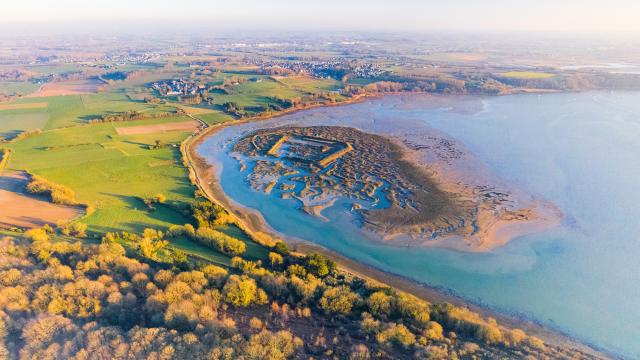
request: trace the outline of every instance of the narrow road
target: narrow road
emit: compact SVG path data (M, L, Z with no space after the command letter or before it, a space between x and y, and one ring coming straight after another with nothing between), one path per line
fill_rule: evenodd
M210 126L203 120L190 114L185 112L186 116L190 117L190 118L199 122L202 124L202 128L200 129L204 129ZM200 132L199 130L196 134Z

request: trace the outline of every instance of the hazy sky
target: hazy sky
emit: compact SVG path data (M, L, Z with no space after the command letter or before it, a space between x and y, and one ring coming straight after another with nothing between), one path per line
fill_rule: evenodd
M96 22L175 19L213 27L248 27L281 29L286 28L315 28L405 30L458 30L564 32L607 32L640 33L640 0L401 0L317 0L313 1L297 0L2 0L0 15L0 24L62 23L67 26L82 21ZM162 22L162 27L171 27L170 23Z

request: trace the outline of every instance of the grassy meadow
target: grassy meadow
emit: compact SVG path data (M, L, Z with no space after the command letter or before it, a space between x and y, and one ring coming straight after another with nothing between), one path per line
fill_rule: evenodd
M11 94L16 93L25 95L36 91L39 87L39 85L35 83L27 81L13 81L11 82L0 82L0 94Z
M130 110L153 113L174 110L171 106L159 104L148 104L141 101L131 101L122 90L104 93L47 97L21 98L11 103L21 105L47 103L46 107L0 110L0 133L16 130L29 130L37 128L44 130L48 130L85 124L90 120L104 114L122 112Z
M272 104L276 103L270 98L278 96L284 98L291 98L301 96L301 93L282 84L266 77L256 77L262 81L248 80L241 84L228 87L229 94L214 94L215 105L221 105L227 102L234 102L240 104L246 108ZM212 85L220 85L223 81L214 81ZM244 76L251 78L257 78L253 76ZM242 75L233 75L235 76L242 77Z
M184 207L192 197L194 189L189 182L186 170L182 165L178 148L172 146L180 143L189 133L178 131L155 134L123 136L117 134L115 128L119 123L86 125L50 130L23 140L12 145L14 154L9 165L13 170L25 169L60 184L67 186L76 192L78 200L91 206L96 210L85 219L91 231L103 232L120 230L138 232L147 227L166 227L172 224L189 222L180 212L162 206L152 213L145 210L145 206L140 199L162 192L170 202ZM137 125L185 120L190 118L168 118L145 121L136 121ZM159 149L149 149L159 139L165 146Z

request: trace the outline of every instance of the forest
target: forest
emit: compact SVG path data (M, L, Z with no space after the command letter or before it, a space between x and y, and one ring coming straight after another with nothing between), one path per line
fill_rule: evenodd
M202 359L274 359L297 358L355 359L383 358L394 359L429 358L554 358L586 355L548 344L517 329L508 329L467 309L445 304L431 304L377 282L360 278L338 269L334 262L319 254L293 254L282 241L275 242L269 249L268 260L263 262L235 256L228 268L192 259L177 250L170 256L159 256L169 237L192 231L195 237L208 239L215 246L219 246L215 231L203 224L196 232L191 225L173 228L168 235L149 228L143 234L109 233L97 244L89 244L69 236L84 237L84 229L54 229L48 226L12 236L3 236L0 244L0 358L41 359L160 359L179 358ZM230 253L240 254L244 251L236 249Z

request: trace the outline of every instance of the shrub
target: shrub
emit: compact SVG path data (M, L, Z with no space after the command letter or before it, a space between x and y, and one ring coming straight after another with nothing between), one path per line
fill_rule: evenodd
M140 239L138 235L126 232L120 232L122 233L114 232L108 232L103 236L102 241L104 243L127 242L136 242Z
M285 298L289 293L288 282L285 276L280 274L276 275L269 273L262 275L259 279L260 286L264 288L269 294L276 298Z
M304 278L307 274L307 270L303 266L296 264L292 264L287 267L287 271L291 276L295 275L299 277Z
M530 336L526 339L525 343L529 346L535 349L540 350L545 350L545 346L544 341L534 336Z
M246 251L246 245L241 241L219 231L204 227L200 227L196 233L196 240L206 246L215 248L224 253L232 256L241 255Z
M273 247L276 245L276 241L268 234L263 232L255 232L251 234L253 240L258 243L266 247ZM232 217L230 221L231 222L235 221Z
M408 348L415 344L416 339L414 334L407 328L402 324L393 324L386 329L381 332L376 336L376 340L381 344L385 345L394 344L400 346L404 348Z
M430 320L430 309L429 304L415 297L401 293L396 296L395 303L395 308L398 316L406 319L410 321L415 325L423 329Z
M22 132L16 136L12 139L12 142L16 142L30 137L38 134L42 133L42 130L40 129L34 129L30 130L27 130Z
M434 340L438 341L443 340L443 330L442 326L438 323L433 321L429 321L427 324L426 328L423 330L422 334L426 339L430 340Z
M34 242L42 242L49 241L49 236L47 232L43 229L41 228L37 228L35 229L31 229L25 232L25 236L32 240Z
M373 318L369 313L363 312L362 314L362 318L360 322L360 327L362 331L366 334L378 334L383 326L380 321Z
M377 291L370 295L367 300L367 304L372 314L376 316L386 318L390 314L392 307L392 303L393 297L386 294L382 291Z
M61 185L52 183L36 175L32 175L32 179L27 186L27 191L32 194L44 195L47 196L52 203L66 205L76 205L75 194L72 190Z
M272 252L270 252L268 256L271 264L273 266L277 266L282 265L284 260L282 256L280 254Z
M504 335L506 345L514 347L520 345L527 337L526 333L523 330L519 329L512 329L514 330L506 331Z
M231 275L228 279L222 291L225 301L237 307L246 307L255 303L258 304L265 304L269 300L263 290L259 288L254 280L246 276Z
M293 292L297 295L301 302L305 302L311 299L315 296L317 290L322 283L322 281L309 273L305 278L301 278L295 275L291 275L290 282Z
M207 200L202 201L199 201L192 205L192 213L197 222L199 227L213 227L235 222L233 216L227 212L224 208Z
M291 358L295 351L303 345L303 343L301 339L294 336L288 331L283 330L276 333L273 333L267 330L263 330L259 333L251 336L243 351L246 359L251 360L269 359L272 360L282 360Z
M170 304L167 309L164 316L164 320L167 327L185 331L190 331L194 329L196 324L197 324L198 318L197 308L193 302L186 300L184 300L177 303Z
M371 358L371 356L369 350L366 345L362 344L358 344L353 346L352 347L351 352L348 359L351 360L367 360Z
M274 250L279 253L283 255L285 255L289 254L289 250L286 244L282 241L277 241L274 247Z
M476 313L474 313L467 309L456 307L450 304L443 304L437 306L434 312L437 321L445 326L446 328L451 329L460 334L470 336L477 340L490 344L494 344L502 342L504 338L501 331L496 323L494 319L484 320Z
M10 154L10 149L0 149L0 172L5 168L9 158Z
M87 231L87 225L83 223L79 222L75 222L71 224L66 224L58 225L58 228L61 234L66 236L87 237L86 229Z
M103 115L101 117L93 119L88 122L93 123L101 123L114 122L131 121L149 119L172 117L184 113L179 109L172 112L142 113L134 110L130 110L123 112L111 113ZM145 97L145 102L147 99Z
M311 273L319 277L323 277L329 274L336 269L336 263L320 254L312 254L305 257L304 260L305 268Z
M184 236L190 238L195 238L195 231L194 227L190 224L186 224L184 225L171 225L168 230L167 232L167 236L171 238L174 238Z
M225 269L215 265L207 265L201 269L208 281L212 284L216 286L220 286L226 277L228 273Z
M179 267L184 269L188 267L188 259L189 261L188 255L185 251L172 247L168 250L170 250L169 255L171 260L169 261Z
M260 330L264 327L263 323L260 319L256 317L252 317L249 322L249 327L252 329L256 330Z
M169 242L163 239L164 234L160 231L152 229L145 229L142 238L139 239L137 243L136 249L139 255L145 258L153 260L159 260L159 255L160 251L164 250L169 246Z
M347 315L350 313L353 307L360 299L358 295L345 286L341 286L337 287L331 287L325 290L319 302L319 306L328 313Z

